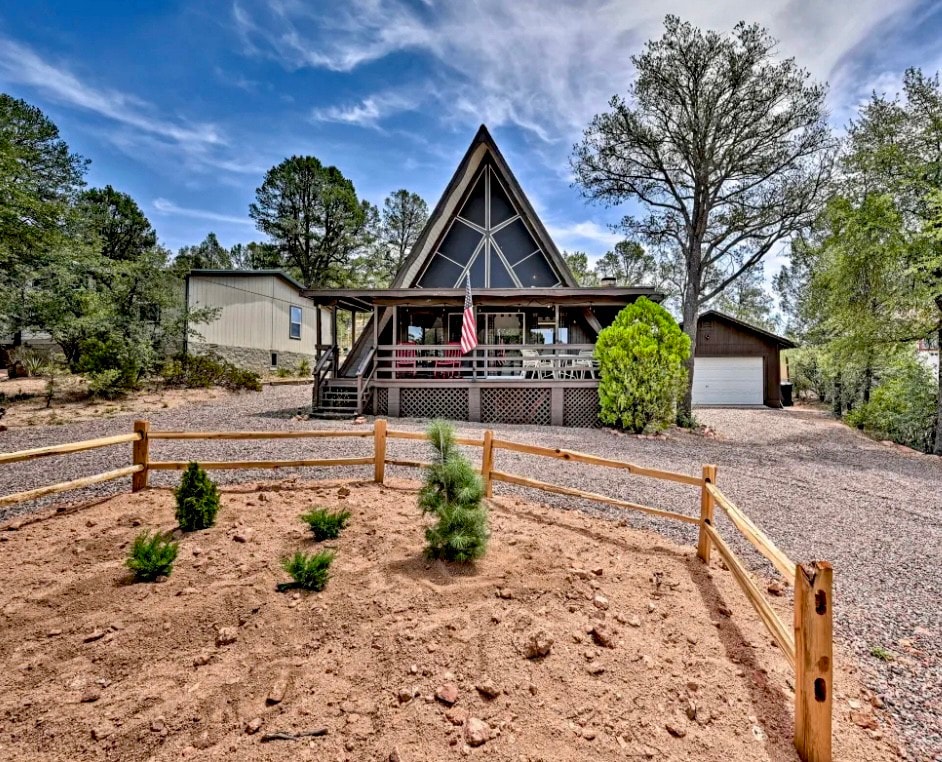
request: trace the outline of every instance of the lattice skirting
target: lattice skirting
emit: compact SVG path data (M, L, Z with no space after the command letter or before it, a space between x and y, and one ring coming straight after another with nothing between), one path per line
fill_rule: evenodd
M383 387L378 387L374 389L374 395L375 415L380 416L388 416L388 389Z
M400 394L400 417L429 418L443 418L453 420L466 421L469 417L469 396L467 388L402 388Z
M598 390L594 388L572 388L564 390L563 421L565 426L594 428L602 425L598 417L600 407L599 402Z
M501 423L549 425L551 421L551 390L545 387L539 388L512 387L514 388L481 388L481 423Z

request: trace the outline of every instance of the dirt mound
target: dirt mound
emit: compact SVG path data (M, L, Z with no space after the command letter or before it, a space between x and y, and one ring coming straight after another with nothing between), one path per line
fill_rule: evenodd
M130 542L143 525L173 529L173 496L164 490L121 496L85 510L0 532L0 665L0 758L55 760L233 759L434 760L480 755L496 760L792 760L791 686L788 665L764 632L728 573L699 564L693 550L607 521L501 498L492 505L492 542L487 557L470 571L423 559L421 521L412 484L349 484L349 494L336 483L290 482L224 491L218 527L182 538L174 574L163 584L132 584L122 564ZM353 513L350 526L332 546L338 549L331 582L322 594L276 593L282 556L314 544L297 516L311 505L344 506ZM852 676L840 671L835 713L837 759L896 760L882 723Z

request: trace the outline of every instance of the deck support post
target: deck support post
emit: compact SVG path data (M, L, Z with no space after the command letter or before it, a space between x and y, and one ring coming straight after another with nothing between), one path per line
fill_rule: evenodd
M795 643L795 747L802 762L832 762L833 646L833 603L832 599L833 571L829 562L814 562L807 566L799 564L796 570L794 591L795 601L794 621Z
M132 492L137 492L147 488L148 484L149 438L149 422L145 420L135 420L133 427L134 432L141 437L132 443L132 459L133 465L142 465L142 470L132 474Z
M709 563L711 554L711 542L705 528L706 523L713 524L715 503L714 499L707 488L707 484L716 484L717 469L716 465L704 465L702 471L703 485L701 489L701 500L700 527L698 540L697 555L704 563Z
M385 472L385 468L387 433L387 419L379 418L374 421L374 481L381 484L384 482Z
M484 481L485 491L485 496L489 498L492 497L492 483L491 473L493 469L493 430L486 430L484 433L482 455L482 476Z

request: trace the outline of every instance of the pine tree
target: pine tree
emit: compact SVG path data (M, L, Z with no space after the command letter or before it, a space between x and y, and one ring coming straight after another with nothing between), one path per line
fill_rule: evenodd
M482 480L469 461L456 448L454 427L445 421L437 420L432 422L428 430L429 441L435 449L437 457L427 472L424 484L419 495L419 506L425 514L434 514L438 522L426 530L426 554L431 558L468 563L484 556L489 535L487 509L482 503L485 492Z
M220 504L218 487L197 463L190 462L175 493L177 502L176 517L181 529L185 532L195 531L211 527L215 522L215 518Z

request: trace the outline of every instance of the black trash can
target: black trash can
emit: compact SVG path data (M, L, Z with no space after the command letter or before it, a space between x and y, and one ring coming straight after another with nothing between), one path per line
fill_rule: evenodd
M783 407L789 407L793 406L793 401L792 394L793 384L790 382L781 382L780 386L782 403Z

